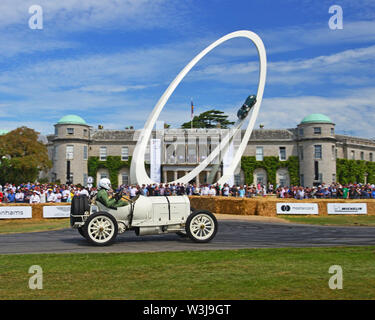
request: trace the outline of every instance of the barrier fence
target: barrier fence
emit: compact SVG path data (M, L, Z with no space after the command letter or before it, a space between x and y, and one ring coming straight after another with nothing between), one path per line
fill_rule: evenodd
M52 218L70 218L70 203L58 203L60 204L52 203L35 204L19 203L14 203L10 204L8 203L0 204L0 220L7 219L34 219L36 220Z
M204 209L219 214L248 215L273 216L282 215L318 215L322 216L331 215L375 215L375 199L344 200L342 199L308 199L304 200L282 199L272 197L258 198L245 198L225 197L217 196L213 197L207 196L190 196L191 206L197 209ZM61 218L69 218L70 214L70 203L63 203L25 204L21 203L17 204L11 204L0 204L0 220L7 219L36 219Z
M338 214L365 215L375 215L375 199L362 199L354 200L332 199L308 199L304 200L286 199L282 199L273 197L257 198L212 197L206 196L190 196L190 202L192 207L207 210L219 214L250 215L273 216L289 214L307 215L318 215L322 216Z

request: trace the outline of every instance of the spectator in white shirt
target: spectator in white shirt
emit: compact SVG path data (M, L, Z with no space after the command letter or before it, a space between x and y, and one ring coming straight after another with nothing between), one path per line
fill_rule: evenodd
M202 187L201 190L201 195L208 195L209 191L209 189L207 185L206 185Z
M211 186L208 192L208 195L211 196L216 196L216 190L214 186Z
M30 198L29 203L32 204L36 203L40 203L40 198L36 191L33 191L33 193L31 197Z
M135 197L137 192L137 188L134 186L132 186L130 190L130 197L131 199Z
M67 202L70 195L70 191L68 189L64 188L64 190L62 192L62 202Z
M83 188L80 193L80 195L87 195L85 196L89 197L89 194L86 188Z
M50 189L47 191L46 198L46 199L48 203L52 203L56 202L56 196L52 191L52 189Z
M17 190L16 194L15 195L15 199L16 203L23 203L24 201L24 194L21 190Z
M62 195L58 190L57 193L55 193L56 200L54 200L58 203L61 203L62 197Z
M46 193L44 189L41 189L40 196L40 203L46 203Z
M222 190L222 195L225 196L229 196L229 188L227 184L225 184L223 189Z

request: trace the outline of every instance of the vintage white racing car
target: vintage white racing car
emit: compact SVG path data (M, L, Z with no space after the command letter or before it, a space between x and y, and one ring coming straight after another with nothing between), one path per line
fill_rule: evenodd
M112 244L119 233L123 233L127 230L134 230L137 236L148 235L153 235L171 233L175 233L181 236L186 236L196 242L208 242L214 238L218 229L218 224L216 218L211 212L204 210L195 210L190 207L190 202L188 196L160 196L150 197L140 196L134 201L130 201L129 205L115 209L108 208L94 198L90 200L87 196L81 195L72 199L70 223L72 228L78 229L79 233L91 243L95 245L103 246Z

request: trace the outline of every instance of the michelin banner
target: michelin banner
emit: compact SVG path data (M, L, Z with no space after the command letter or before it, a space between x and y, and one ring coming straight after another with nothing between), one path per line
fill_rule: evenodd
M0 207L0 219L17 219L28 218L32 218L32 210L31 206L4 206Z
M287 214L285 215L294 214L302 214L317 215L318 213L318 204L314 203L278 203L276 204L277 210L277 214Z
M365 203L330 203L328 204L327 205L327 210L328 214L367 214L367 204Z
M43 218L69 218L70 216L70 209L71 207L67 205L63 205L65 206L44 206L43 209Z

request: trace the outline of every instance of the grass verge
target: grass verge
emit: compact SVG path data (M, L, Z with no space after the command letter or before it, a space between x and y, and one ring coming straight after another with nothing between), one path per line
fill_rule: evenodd
M29 219L31 220L0 220L0 234L9 233L35 232L42 231L56 230L70 227L70 219L53 219L35 220Z
M185 252L106 254L49 254L27 255L0 255L0 296L4 299L227 299L375 299L375 247L336 247L328 248L248 249L240 250ZM43 270L43 290L29 290L28 285L29 277L28 270L31 265L40 265ZM340 265L343 270L343 290L329 290L328 281L331 276L328 272L330 265Z
M375 215L366 215L362 216L358 215L354 216L355 215L343 215L321 216L305 216L279 215L278 217L294 223L314 224L317 225L325 225L348 226L375 226Z

